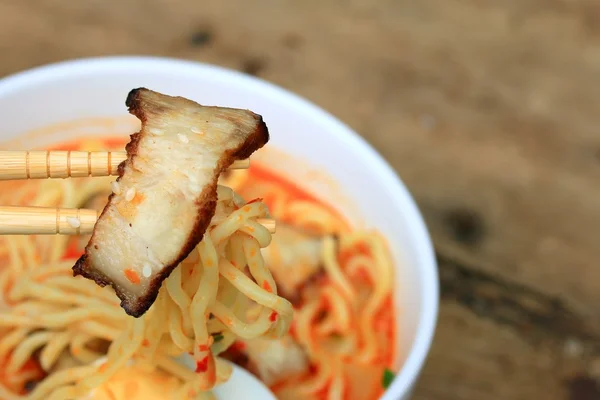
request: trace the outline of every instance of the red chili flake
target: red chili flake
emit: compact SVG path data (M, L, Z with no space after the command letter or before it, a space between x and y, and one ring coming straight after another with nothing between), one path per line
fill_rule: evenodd
M275 322L278 316L278 313L275 311L273 311L269 317L269 319L271 322Z
M142 342L142 346L145 347L149 347L150 345L150 343L148 339L144 339Z
M265 280L263 283L262 287L267 291L267 292L272 293L273 291L270 284Z
M80 257L84 252L78 249L78 245L77 241L72 241L74 242L70 243L64 254L62 258L63 260L70 259L75 259Z
M246 345L245 343L240 341L237 341L233 343L231 347L234 350L243 351L246 349Z
M250 204L256 202L262 202L263 200L263 198L256 198L252 200L251 200L245 204Z
M355 275L357 279L363 282L369 282L370 280L370 276L366 269L366 267L362 266L357 270Z
M203 373L207 371L208 367L209 358L207 355L206 357L196 363L196 373Z
M296 325L294 320L293 319L291 325L290 323L289 334L293 337L297 336L296 335Z
M126 277L131 283L135 284L139 284L141 280L140 279L139 274L135 271L131 269L126 269L124 272L124 273Z
M205 352L209 350L209 347L206 345L199 345L199 351L201 352Z
M130 203L133 205L138 205L144 200L145 196L141 193L136 193L134 197L131 201ZM131 224L130 225L131 227Z

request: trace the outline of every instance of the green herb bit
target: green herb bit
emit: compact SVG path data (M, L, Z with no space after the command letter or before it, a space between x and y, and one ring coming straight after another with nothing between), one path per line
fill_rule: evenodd
M222 333L215 333L213 334L212 335L215 343L216 343L222 340L224 337Z
M390 386L393 381L395 377L395 375L393 371L392 371L388 368L386 368L383 373L382 380L382 385L384 389L386 389Z

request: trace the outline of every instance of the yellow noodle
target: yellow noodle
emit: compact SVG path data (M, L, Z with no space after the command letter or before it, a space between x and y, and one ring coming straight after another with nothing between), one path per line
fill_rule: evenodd
M70 353L74 358L82 363L91 363L97 360L101 355L88 349L86 346L86 344L94 339L94 335L85 334L81 333L74 336L70 344Z
M53 372L26 396L16 396L0 386L0 398L10 400L63 399L83 395L104 382L133 360L146 368L160 368L181 381L181 392L186 396L193 391L197 399L211 399L209 392L201 392L229 378L230 366L217 357L238 338L249 339L264 336L278 337L287 332L292 319L292 306L278 295L276 284L259 251L271 242L271 234L255 220L269 216L266 206L260 201L246 204L229 188L219 185L217 212L201 243L165 282L153 307L142 317L133 320L122 311L111 288L100 289L90 281L70 276L73 260L61 260L70 238L66 236L4 237L0 243L0 331L0 352L17 354L19 362L26 361L35 349L39 349L43 368L50 369L65 352L84 365ZM328 277L335 285L316 290L329 304L330 323L338 333L343 333L346 346L329 355L320 347L315 334L315 318L324 305L318 302L305 304L299 313L296 328L298 341L307 349L312 363L317 366L317 372L308 379L296 382L299 391L306 399L329 384L329 394L333 399L344 391L345 382L340 367L330 363L343 353L364 361L370 361L380 352L373 328L376 316L391 292L392 267L382 239L369 233L356 234L347 232L347 224L325 207L308 200L295 200L272 184L264 194L272 200L272 213L277 217L322 233L340 234L340 248L347 249L359 243L366 243L372 256L369 264L363 255L352 256L347 265L340 266L337 260L337 248L329 238L321 259ZM9 193L0 194L6 205L18 194L20 203L56 207L80 207L93 194L107 190L109 179L24 182ZM348 279L363 264L374 278L365 304L356 304L357 290ZM197 362L208 356L213 367L214 377L188 370L170 359L191 351ZM109 354L100 354L92 345L100 339L110 341ZM95 364L100 357L107 357L105 368ZM348 353L348 346L357 351Z
M19 236L15 238L23 254L23 261L25 268L31 268L36 264L35 259L35 249L31 239L29 236Z
M374 261L371 257L360 254L352 256L347 262L345 266L345 271L347 275L352 275L356 274L361 270L365 271L369 276L369 277L373 282L377 277L377 266L373 265Z
M334 371L332 382L328 391L327 396L327 400L342 400L344 393L345 382L343 376L340 363L334 360Z
M8 268L14 271L23 271L24 267L23 263L19 254L18 245L18 240L14 237L5 236L5 239L7 246L9 254L9 261Z
M242 237L242 243L243 253L245 256L251 273L255 278L257 282L261 282L261 285L264 289L266 283L274 295L277 295L277 290L275 282L269 269L265 268L264 261L261 255L258 242L249 237Z
M60 387L83 378L84 377L94 373L97 368L90 366L85 366L62 370L52 374L37 385L34 391L29 395L25 397L28 400L41 400L50 393ZM11 393L0 385L0 398L8 400L23 400L24 397Z
M108 318L120 319L122 312L118 307L106 307L104 303L93 297L68 293L58 288L53 288L51 284L44 285L33 282L27 282L27 290L24 294L32 298L42 299L46 301L52 301L57 304L66 305L79 305L83 307L96 307L101 308Z
M190 313L191 299L183 289L182 285L181 272L182 274L181 268L176 268L172 273L170 279L167 280L165 285L171 299L180 310L178 317L180 319L177 323L183 331L182 333L187 337L191 337L193 334L193 328Z
M339 232L346 229L346 224L329 211L330 210L312 201L296 200L288 203L285 207L285 214L287 218L292 217L297 224L313 228L319 228L320 233L327 234Z
M262 305L278 311L279 315L290 314L293 312L290 302L283 299L267 291L263 290L254 282L243 273L232 265L227 259L221 259L219 265L219 269L222 276L226 279L241 292L247 295L247 297Z
M240 209L233 212L213 229L210 236L215 245L217 245L227 238L231 236L242 227L244 222L248 223L253 222L248 218L254 218L258 217L266 211L266 207L261 203L257 202L246 205Z
M169 331L171 338L176 346L179 348L189 352L193 349L194 340L188 337L183 331L181 310L172 306L172 310L169 315Z
M329 334L337 333L338 329L337 330L338 323L335 317L330 312L317 326L316 331L319 335L324 336L331 335Z
M10 298L19 302L13 309L24 314L0 314L1 325L15 333L11 337L26 338L20 343L8 343L6 351L14 351L18 356L17 361L27 360L35 348L42 348L42 364L45 369L51 368L64 348L76 359L85 364L93 363L103 356L87 347L98 338L112 341L104 368L69 370L70 379L60 371L53 373L24 398L33 399L45 396L51 399L83 395L107 380L137 354L141 363L149 368L160 364L166 370L169 364L158 361L170 356L189 352L194 346L194 355L197 359L207 351L199 351L200 345L214 345L217 355L234 342L236 337L254 338L267 333L282 334L287 330L291 321L291 304L275 295L275 283L260 256L259 248L270 243L270 233L254 219L268 215L263 203L253 203L236 210L232 206L239 199L222 187L220 193L222 199L230 204L230 215L219 222L198 246L196 255L190 257L188 266L176 270L166 281L153 307L143 317L133 320L122 312L113 293L104 289L98 289L89 282L69 277L72 262L56 262L61 252L54 253L44 267L23 265L19 255L14 264L27 271L26 276L12 287L8 286L13 278L2 270L2 288L10 288ZM181 387L203 399L210 395L201 391L227 379L231 373L231 367L214 356L209 348L208 355L215 365L215 381L191 371L171 368L171 372L185 383ZM263 309L255 321L248 323L238 320L229 307L215 300L220 295L229 305L240 304L250 300L263 303ZM228 262L226 267L236 271L236 284L230 284L227 278L221 282L223 258L228 257L242 268L249 263L252 279L270 282L272 294L260 287ZM217 332L223 337L217 346L214 342L211 332ZM212 312L217 318L208 327L208 316ZM42 328L39 334L29 334L29 328ZM269 318L274 311L279 315L274 324ZM165 331L163 321L169 321L169 328ZM182 275L185 270L190 279L184 279ZM40 304L41 299L47 302L47 306ZM128 327L120 334L123 325ZM240 295L249 300L242 301Z
M244 251L243 244L246 235L236 233L231 236L229 243L229 258L232 264L237 268L241 270L244 270L246 266L246 260L247 258Z
M101 301L114 306L119 307L119 300L109 288L104 288L100 287L90 280L63 276L56 276L48 279L45 283L45 285L52 286L56 288L76 294L78 293L86 296L88 300ZM94 294L93 297L89 297L90 292ZM69 267L69 272L71 272L70 265Z
M14 347L25 339L31 330L26 328L19 328L14 330L0 339L0 359L5 358Z
M311 378L302 382L297 384L297 390L305 396L309 396L323 389L331 379L333 370L331 366L331 358L319 355L315 355L313 359L315 364L317 365L317 371L315 375L311 376Z
M378 278L374 280L374 286L373 293L367 301L359 321L359 328L363 338L364 346L356 357L362 362L370 362L376 357L378 344L376 334L373 328L376 313L380 309L391 290L393 278L393 267L386 253L385 247L381 240L372 239L367 241L370 245L371 253L375 261L373 265L378 268L377 274Z
M66 386L55 389L48 398L48 400L62 400L66 399L77 398L77 391L76 387L72 386Z
M55 236L53 239L54 243L52 245L50 249L51 253L50 252L49 262L53 263L58 261L62 256L63 252L66 247L67 241L70 239L65 234L61 236Z
M300 310L297 312L296 319L296 335L298 339L306 348L307 353L312 357L316 356L318 352L318 348L311 334L312 324L320 307L318 300L313 300L308 303Z
M230 330L239 337L245 339L249 339L263 335L269 330L271 323L269 319L271 312L267 309L263 309L259 318L252 323L246 323L242 321L228 308L218 301L215 301L212 310L213 314Z
M8 374L14 373L20 369L29 359L36 350L48 342L53 337L53 332L47 331L40 331L32 334L20 342L11 356L8 364L6 370Z
M25 316L30 317L33 321L37 316L52 312L58 312L66 310L68 307L68 305L62 304L55 304L41 300L28 300L19 303L13 307L13 314Z
M156 364L166 371L187 381L190 381L196 379L196 374L191 370L186 367L172 358L161 355L161 356L156 357Z
M195 294L190 308L193 322L193 327L195 339L194 354L196 361L200 361L209 356L209 362L212 362L212 354L207 354L207 350L201 350L201 346L209 347L212 343L209 343L209 336L207 326L208 313L207 310L216 297L218 285L219 272L217 268L218 256L212 241L211 235L206 235L201 243L197 246L200 257L196 268L201 268L202 272L202 276L197 293Z
M357 297L354 289L347 278L342 271L337 260L337 257L335 249L335 243L333 238L328 236L323 239L323 259L324 267L328 275L335 285L339 287L339 288L347 299L353 299Z
M328 286L323 289L323 296L328 301L331 308L330 313L333 317L333 319L336 323L337 330L341 333L347 333L350 329L351 315L350 304L338 293L336 288L332 286Z
M76 325L78 331L100 339L111 341L118 337L121 333L121 329L111 326L102 323L102 322L93 320L91 321L83 321Z
M39 358L41 367L46 371L49 371L58 359L63 350L67 347L73 336L72 332L64 331L65 332L60 332L51 336L47 343L42 350Z

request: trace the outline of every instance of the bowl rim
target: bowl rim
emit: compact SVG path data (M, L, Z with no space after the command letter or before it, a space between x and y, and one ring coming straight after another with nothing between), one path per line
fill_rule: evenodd
M404 184L388 162L366 140L344 123L314 103L290 91L265 80L223 67L196 61L165 57L131 55L133 56L109 56L72 59L38 66L0 78L0 97L30 87L59 78L97 71L117 71L126 68L137 68L150 71L177 69L188 73L211 74L220 80L251 90L260 91L262 95L267 95L278 98L278 102L296 109L317 120L326 131L359 150L372 167L378 170L379 178L385 181L390 190L407 210L405 218L411 234L415 236L420 263L422 285L423 289L420 293L422 306L414 340L405 360L392 383L380 399L390 400L409 395L417 380L429 352L436 329L440 297L437 264L432 241L421 213L414 199Z

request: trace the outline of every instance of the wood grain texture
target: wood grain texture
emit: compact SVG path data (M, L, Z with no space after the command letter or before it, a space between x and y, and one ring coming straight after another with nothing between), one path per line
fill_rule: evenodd
M91 234L100 213L98 210L88 209L76 209L37 207L5 206L0 206L0 235L53 235L57 234L72 235L80 235Z
M79 208L81 209L72 208L68 209L62 208L31 206L0 206L0 235L53 235L57 234L66 235L86 235L91 234L100 215L101 210ZM270 234L276 233L276 221L268 218L259 218L254 221L267 229Z
M53 178L84 177L94 177L118 175L119 164L127 159L127 153L123 151L116 151L112 152L102 151L89 152L85 151L13 151L9 150L5 151L0 150L0 180L40 179ZM249 159L235 160L228 169L249 169Z
M0 75L67 58L115 54L143 54L175 56L227 66L263 77L311 99L351 125L374 145L394 166L415 196L429 224L441 262L443 297L439 329L433 351L416 393L416 399L446 400L473 399L577 399L600 398L598 350L596 342L600 341L600 206L600 35L600 3L596 0L388 0L370 1L348 0L275 0L200 2L189 0L156 0L119 2L115 0L77 2L58 0L20 2L0 0Z

